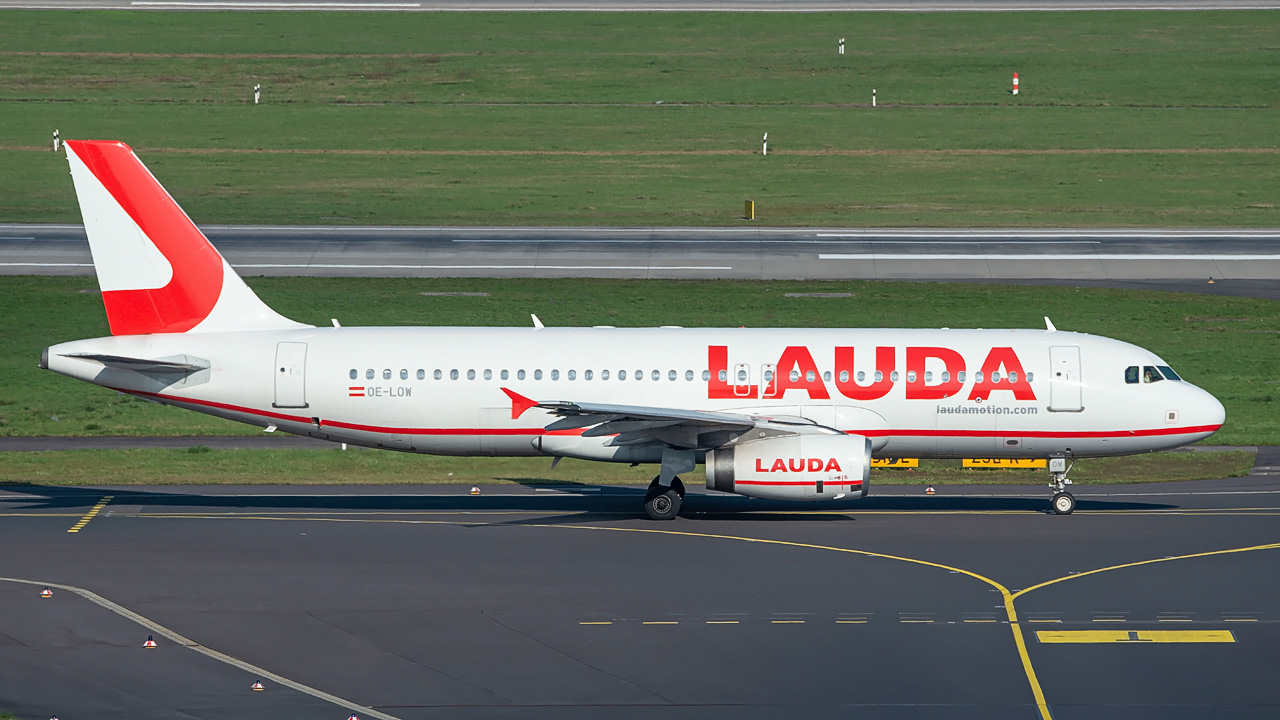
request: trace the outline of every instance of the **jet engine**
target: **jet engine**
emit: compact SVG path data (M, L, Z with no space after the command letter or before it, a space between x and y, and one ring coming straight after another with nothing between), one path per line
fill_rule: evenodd
M787 500L815 500L863 497L868 493L872 442L868 438L855 435L812 435L803 434L772 437L731 444L706 452L706 485L708 489L756 497Z

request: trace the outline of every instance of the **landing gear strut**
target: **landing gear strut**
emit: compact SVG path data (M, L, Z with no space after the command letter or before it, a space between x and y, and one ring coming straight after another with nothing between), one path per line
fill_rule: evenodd
M667 520L674 519L679 512L685 493L684 485L678 477L673 479L670 486L664 486L659 483L659 478L655 476L648 489L644 504L646 512L652 520Z
M1074 457L1068 465L1068 459L1064 457L1051 457L1048 462L1051 479L1050 486L1054 492L1051 502L1052 513L1060 515L1069 515L1075 510L1076 502L1071 493L1067 491L1067 487L1071 485L1071 481L1067 476L1074 463Z

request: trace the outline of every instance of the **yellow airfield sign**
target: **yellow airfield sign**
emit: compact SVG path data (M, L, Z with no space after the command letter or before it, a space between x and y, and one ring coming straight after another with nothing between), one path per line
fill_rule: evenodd
M917 458L873 458L870 466L878 468L919 468L919 461Z
M1048 462L1044 459L963 459L963 468L985 468L989 469L1002 468L1014 468L1023 469L1046 468Z

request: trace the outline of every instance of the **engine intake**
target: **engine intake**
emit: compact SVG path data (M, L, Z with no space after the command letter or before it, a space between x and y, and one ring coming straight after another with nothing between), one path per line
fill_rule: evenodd
M869 486L872 441L865 437L856 435L796 435L758 440L725 446L706 452L706 487L713 490L763 498L793 500L816 500L866 496Z

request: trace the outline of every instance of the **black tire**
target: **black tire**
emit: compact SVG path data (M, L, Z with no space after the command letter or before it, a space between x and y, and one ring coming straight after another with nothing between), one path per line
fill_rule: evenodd
M1074 497L1069 492L1059 492L1054 495L1051 501L1051 508L1054 514L1061 515L1069 515L1074 511L1076 504Z
M680 495L674 488L664 488L659 486L649 489L644 505L647 515L654 520L672 520L678 515L682 502Z

